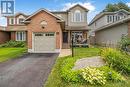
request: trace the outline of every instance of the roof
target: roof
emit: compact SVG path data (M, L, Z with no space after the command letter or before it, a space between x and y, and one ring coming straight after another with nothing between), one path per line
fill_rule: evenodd
M6 27L2 26L0 26L0 31L5 31L6 29Z
M87 11L90 11L88 9L83 6L79 4L77 4L72 7L68 9L68 11L78 6L82 8Z
M44 11L51 15L57 19L64 21L61 19L61 18L55 15L47 10L43 8L41 9L39 9L39 10L35 12L31 15L28 17L27 17L25 21L26 21L31 18L37 14L42 11Z
M128 14L130 14L130 12L127 11L123 9L120 10L115 12L102 12L96 15L89 24L90 25L100 18L104 16L105 15L111 14L115 14L119 12L124 12Z
M67 11L51 11L51 13L67 13Z
M79 26L81 27L75 26L67 26L66 25L65 30L89 30L91 29L87 26Z
M19 12L14 15L10 16L4 16L7 17L15 17L21 15L28 17L28 16L30 16L23 13Z
M103 26L99 28L96 30L95 31L95 32L106 29L107 28L108 28L121 24L128 23L126 22L130 21L130 16L128 17L123 19L116 22L111 23Z
M22 15L28 17L26 16L30 16L23 13L19 12L20 13L16 13L15 16L17 16Z

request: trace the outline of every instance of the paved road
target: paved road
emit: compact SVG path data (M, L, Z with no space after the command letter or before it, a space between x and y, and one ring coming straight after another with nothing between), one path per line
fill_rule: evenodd
M53 65L54 65L55 61L58 56L58 54L28 54L20 58L12 60L9 61L4 63L0 63L0 87L42 87L46 80L51 70Z

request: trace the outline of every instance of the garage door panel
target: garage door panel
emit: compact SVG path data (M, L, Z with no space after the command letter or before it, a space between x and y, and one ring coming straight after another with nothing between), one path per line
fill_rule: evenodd
M56 46L55 43L56 43L55 39L55 35L53 36L49 36L47 35L46 37L46 33L43 33L43 37L42 35L40 36L35 36L34 34L34 50L36 51L40 51L38 52L43 51L54 51Z

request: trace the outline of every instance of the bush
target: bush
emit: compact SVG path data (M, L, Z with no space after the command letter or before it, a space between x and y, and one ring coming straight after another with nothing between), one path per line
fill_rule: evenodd
M61 67L60 74L62 79L67 82L75 82L73 83L78 82L82 82L82 80L80 74L80 70L72 70L72 69L74 65L74 63L76 60L72 58L67 58L69 59L66 59L63 63Z
M107 67L108 66L104 66L100 68L99 69L99 70L104 71L104 76L105 76L107 81L118 82L124 82L125 80L125 78L119 73L118 73L111 68Z
M91 68L87 67L88 68L82 69L82 76L84 79L84 80L93 85L94 84L95 85L96 84L100 84L101 85L106 83L106 77L104 76L104 72L99 70L95 68Z
M122 50L126 51L130 51L130 47L129 49L130 43L130 38L127 36L122 36L121 41L119 43L119 48Z
M24 41L12 41L12 40L4 44L0 45L0 47L25 47L26 45Z
M122 71L124 73L130 74L130 60L127 55L118 50L110 48L106 48L101 51L101 55L108 64L109 66L114 68L118 70L118 71Z

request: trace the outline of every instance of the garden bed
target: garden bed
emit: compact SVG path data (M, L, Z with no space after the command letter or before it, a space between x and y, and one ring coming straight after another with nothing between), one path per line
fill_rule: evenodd
M81 71L77 71L73 70L72 69L76 60L87 57L95 56L99 56L101 51L100 48L78 48L74 49L75 51L75 57L71 57L71 56L66 57L58 58L56 63L49 77L47 83L46 81L45 87L86 87L87 84L87 87L95 87L95 85L101 87L128 87L130 84L130 79L128 78L124 78L124 76L123 76L118 72L113 69L114 68L108 68L110 67L106 66L99 68L97 68L95 69L100 72L101 70L101 76L102 78L102 70L104 74L103 75L106 75L105 78L108 78L104 80L104 76L101 80L105 82L105 84L103 83L104 84L103 86L101 82L101 84L97 84L91 85L91 83L82 78L81 75L82 74ZM89 73L88 69L89 69L88 67L87 69L82 71L82 72ZM89 70L94 71L92 70L96 68L93 68L92 68ZM110 81L105 81L105 80L109 80Z

